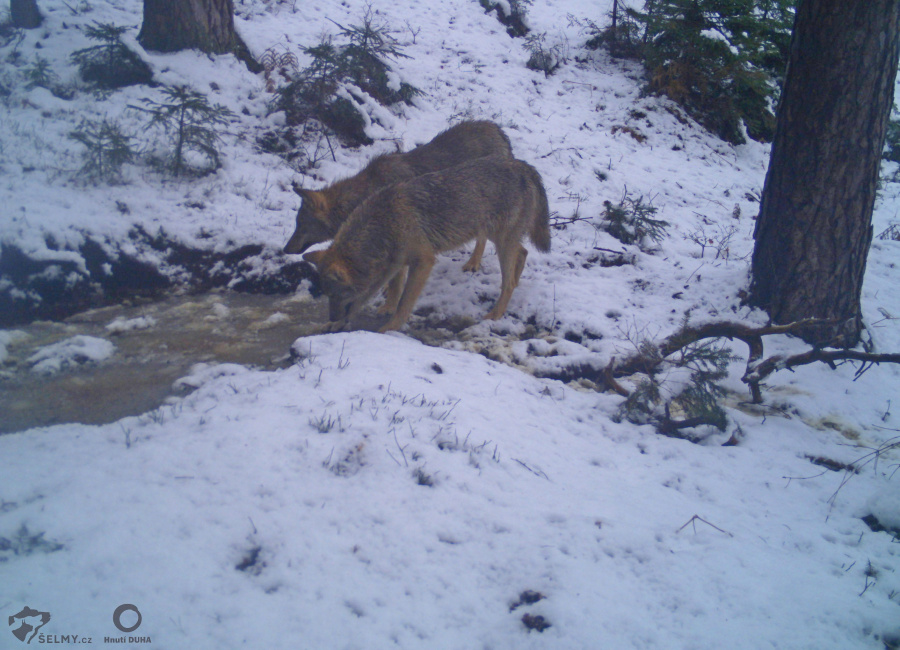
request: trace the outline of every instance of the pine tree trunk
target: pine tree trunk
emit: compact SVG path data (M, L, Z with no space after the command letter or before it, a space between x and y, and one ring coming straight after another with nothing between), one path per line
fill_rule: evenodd
M233 0L144 0L143 24L137 40L148 50L170 52L195 48L205 52L217 54L233 53L255 72L262 68L255 62L234 28L233 9Z
M42 21L42 17L37 6L36 0L10 0L10 12L12 25L17 28L30 29L38 27Z
M785 85L777 117L777 125L755 233L756 242L752 263L751 302L766 309L774 322L784 324L807 318L835 319L839 324L806 331L801 336L813 344L852 345L858 342L862 326L860 304L861 289L872 232L871 220L887 123L893 103L893 92L900 48L900 0L801 0L798 6Z

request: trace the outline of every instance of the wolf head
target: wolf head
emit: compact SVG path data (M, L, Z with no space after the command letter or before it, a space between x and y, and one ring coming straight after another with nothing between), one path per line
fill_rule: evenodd
M356 286L353 271L347 263L333 248L315 251L303 255L305 260L315 265L319 273L321 290L329 299L329 320L333 322L345 322L352 316L354 305L362 292Z
M284 252L288 254L296 254L303 253L311 245L331 239L336 232L329 219L330 207L327 197L321 192L301 189L295 185L294 189L303 199L296 216L296 226L295 231L284 247Z

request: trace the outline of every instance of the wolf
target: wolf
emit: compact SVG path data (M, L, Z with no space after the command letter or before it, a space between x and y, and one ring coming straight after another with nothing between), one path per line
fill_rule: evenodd
M293 188L304 199L297 213L295 231L284 247L284 252L290 254L302 253L311 245L332 239L353 210L367 198L383 188L428 173L455 166L466 161L490 155L512 158L510 140L498 125L489 121L465 121L440 133L430 142L405 153L384 154L375 158L356 176L340 180L325 188L317 191ZM479 269L485 241L480 240L470 259L464 266L464 270L475 271Z
M473 239L491 240L496 247L501 269L501 295L485 318L496 319L502 316L524 268L527 252L521 242L526 233L539 251L550 251L549 207L540 174L527 163L502 155L479 158L451 168L423 175L388 187L368 198L354 210L338 232L329 248L305 254L304 259L317 266L324 292L329 298L329 322L324 331L341 331L381 287L408 267L409 273L396 310L380 331L399 329L406 322L440 252L455 248Z

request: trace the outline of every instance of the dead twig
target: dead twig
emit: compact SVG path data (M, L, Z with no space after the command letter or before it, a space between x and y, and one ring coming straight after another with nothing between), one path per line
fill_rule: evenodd
M828 503L833 507L841 490L850 480L854 475L859 473L865 466L871 463L873 464L873 470L877 475L878 469L878 462L883 454L894 449L900 449L900 435L884 442L876 448L869 448L871 451L863 455L848 465L853 469L845 470L844 475L839 485L835 491L828 499ZM896 431L895 429L887 429L883 427L876 427L883 430Z
M577 147L565 147L561 148L557 148L552 150L546 154L538 157L542 159L546 158L556 153L563 151L573 151L580 158L582 158L582 155Z
M828 473L827 469L815 475L811 476L794 477L790 476L782 476L782 478L787 480L788 482L785 487L788 487L792 481L797 480L810 480L818 478Z
M731 537L735 536L731 533L726 531L712 524L711 523L695 514L693 517L680 528L676 532L676 534L681 532L685 528L689 525L693 525L693 529L696 534L696 520L704 523L718 531Z
M401 446L398 439L396 434L396 430L392 428L391 431L393 433L393 437L396 445L402 456L405 466L408 467L408 461L405 452L405 446Z
M518 459L513 458L513 460L519 464L524 468L530 472L537 476L545 479L549 481L549 477L541 470L532 468L522 461Z

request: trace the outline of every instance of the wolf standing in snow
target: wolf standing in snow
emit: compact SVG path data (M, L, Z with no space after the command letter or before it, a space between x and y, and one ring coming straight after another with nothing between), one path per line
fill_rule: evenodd
M387 282L409 267L409 274L396 310L380 331L399 329L406 322L440 252L455 248L473 239L491 240L496 247L501 269L501 293L486 319L496 319L502 316L524 268L527 252L521 242L526 233L539 251L550 250L549 209L545 191L539 173L528 164L502 155L479 159L393 185L370 197L354 210L337 234L328 249L307 254L304 258L317 266L324 291L329 299L329 331L344 329L366 302Z
M367 198L378 191L396 183L409 180L420 175L452 167L471 160L490 155L512 157L510 141L498 125L488 121L467 121L456 125L440 133L430 142L405 153L386 154L376 157L357 175L337 182L319 191L294 189L304 199L296 215L296 229L284 248L285 253L302 253L311 245L332 239L353 210ZM484 245L482 240L464 269L473 271L478 270Z

